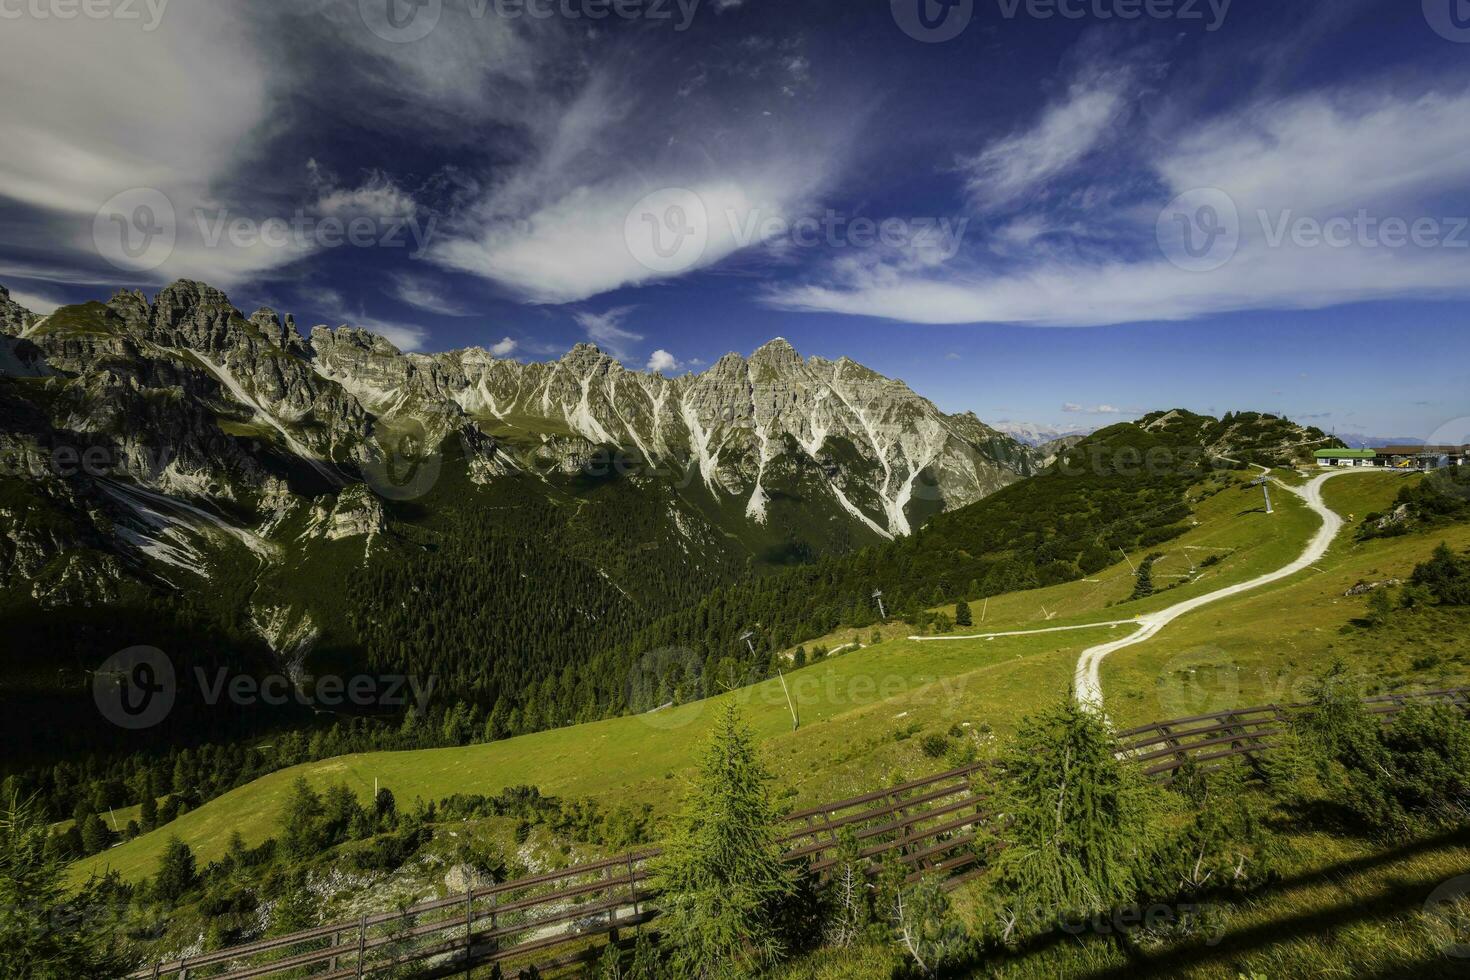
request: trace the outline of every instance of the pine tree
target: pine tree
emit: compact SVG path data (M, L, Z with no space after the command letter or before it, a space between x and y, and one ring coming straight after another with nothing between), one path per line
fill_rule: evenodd
M284 852L290 857L297 860L305 859L317 853L324 844L321 825L323 810L322 801L303 777L296 777L282 817L283 834L282 843Z
M969 627L973 626L973 622L972 613L970 607L966 601L962 600L957 603L955 617L955 625L963 627Z
M621 952L617 943L609 942L606 946L602 955L599 959L596 970L596 980L622 980Z
M935 975L947 959L960 951L966 938L963 927L952 918L949 900L935 880L929 877L911 886L906 885L898 889L891 912L893 925L899 944L926 977Z
M161 899L170 904L176 903L198 884L195 859L190 847L176 836L172 836L167 843L154 883L154 893Z
M626 975L634 980L660 980L669 973L660 957L657 949L651 941L647 932L640 932L635 941L632 961Z
M96 813L88 815L81 825L82 846L86 854L96 854L110 847L114 836Z
M777 838L778 817L769 794L770 775L757 756L753 734L732 701L719 718L707 744L698 780L689 788L671 840L655 866L655 882L663 897L661 926L680 965L695 975L706 976L729 970L752 970L775 963L787 949L780 930L780 907L795 891L791 872L783 862Z
M838 833L835 863L832 868L830 881L832 917L828 927L827 942L840 948L851 946L867 928L872 919L871 903L868 893L867 869L868 863L861 853L862 847L850 825L841 829Z
M1152 576L1152 570L1155 562L1163 556L1157 553L1148 555L1139 565L1136 574L1136 581L1134 590L1130 597L1130 601L1150 597L1156 592Z
M799 669L805 666L807 662L807 654L804 646L798 646L794 654L793 663L794 668Z
M298 871L288 877L272 910L270 932L275 935L283 935L311 927L318 922L318 903L310 891L305 873Z
M509 719L509 709L504 698L497 698L484 726L484 737L486 741L496 741L506 738L511 734L508 723Z
M0 802L0 901L0 976L45 978L121 976L128 966L117 954L114 931L104 908L96 902L95 881L90 881L78 892L65 886L66 860L48 845L49 832L34 798L21 800L12 783L9 795ZM81 923L85 928L69 928L67 923Z
M998 833L1005 846L998 860L1000 883L1019 909L1036 910L1053 922L1100 913L1135 900L1154 847L1159 806L1157 790L1147 783L1138 766L1117 760L1114 737L1101 719L1069 696L1058 705L1024 721L1009 754L1004 759L999 810L1012 818Z
M155 783L151 773L144 778L144 786L140 809L140 826L144 832L153 831L158 825L158 809L156 797Z

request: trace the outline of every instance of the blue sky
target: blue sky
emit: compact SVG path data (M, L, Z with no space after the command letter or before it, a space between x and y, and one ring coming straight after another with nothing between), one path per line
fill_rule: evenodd
M1458 1L1064 0L1062 17L1048 0L811 0L626 0L631 17L589 20L600 0L554 0L535 18L511 0L351 0L209 5L160 0L115 8L115 17L62 19L53 0L26 0L0 31L6 153L0 161L0 280L34 309L192 276L225 288L238 306L294 312L300 325L354 323L421 351L480 345L519 359L547 359L588 338L636 368L688 371L781 334L804 353L851 357L904 380L951 412L1085 429L1159 407L1278 410L1342 433L1424 438L1470 415L1470 229L1470 65L1470 32L1449 16ZM109 237L146 229L148 248L134 256ZM344 243L332 231L356 221L361 240Z

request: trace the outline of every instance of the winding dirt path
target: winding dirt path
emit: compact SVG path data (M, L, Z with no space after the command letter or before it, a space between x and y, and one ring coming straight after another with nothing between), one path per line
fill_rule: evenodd
M1322 558L1343 526L1343 519L1325 505L1320 491L1327 480L1350 472L1383 472L1375 469L1344 469L1318 475L1299 489L1277 482L1277 486L1297 495L1322 519L1322 525L1298 558L1289 564L1270 573L1181 602L1162 610L1139 617L1137 621L1141 628L1123 639L1087 648L1080 656L1074 678L1074 694L1080 702L1100 712L1103 701L1100 674L1101 663L1114 652L1148 640L1177 618L1220 600L1241 594L1284 579L1304 570Z

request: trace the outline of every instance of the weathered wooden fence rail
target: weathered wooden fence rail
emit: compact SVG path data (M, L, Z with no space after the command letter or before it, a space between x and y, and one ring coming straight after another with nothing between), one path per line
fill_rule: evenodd
M1232 710L1189 718L1154 723L1118 732L1120 750L1124 756L1144 766L1146 774L1167 779L1187 764L1208 766L1229 758L1243 756L1250 758L1280 746L1274 740L1286 732L1291 713L1307 706L1300 704L1283 705L1272 705ZM1470 689L1456 688L1406 694L1380 695L1363 700L1369 714L1390 718L1411 704L1449 704L1470 712Z
M236 980L285 975L335 980L379 975L412 964L420 977L467 975L472 967L500 963L506 976L532 963L544 974L586 963L658 915L649 862L660 853L652 848L425 902L401 911L376 914L153 966L132 975L132 979ZM987 816L987 795L974 786L984 762L788 815L781 839L788 860L821 875L835 866L841 831L850 828L873 875L890 855L910 869L909 880L940 874L951 888L984 871L975 845ZM1299 705L1269 705L1150 724L1118 733L1120 754L1144 766L1146 774L1167 781L1184 765L1218 765L1225 759L1271 751ZM1390 717L1411 704L1446 703L1470 712L1470 689L1449 689L1408 695L1387 695L1365 699L1371 713Z

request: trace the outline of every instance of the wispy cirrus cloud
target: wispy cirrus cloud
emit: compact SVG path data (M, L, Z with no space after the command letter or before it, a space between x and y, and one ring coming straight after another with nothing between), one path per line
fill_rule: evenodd
M1088 245L1058 248L1044 230L1050 215L1024 215L1003 229L1004 250L989 241L931 269L914 270L894 262L834 263L821 276L770 291L769 303L784 309L845 313L919 323L1017 323L1044 326L1089 326L1141 321L1171 321L1230 311L1323 308L1345 303L1402 297L1445 298L1470 294L1470 248L1455 245L1455 235L1470 243L1452 199L1470 191L1470 85L1457 75L1441 82L1392 87L1369 83L1263 99L1194 122L1170 116L1178 131L1155 135L1139 129L1133 142L1156 150L1115 164L1155 188L1154 193L1121 204L1107 194L1085 195ZM1159 218L1171 198L1203 189L1223 191L1231 213L1222 217L1238 240L1217 266L1204 271L1170 260L1161 246ZM1408 228L1427 220L1437 233L1437 245L1386 244L1379 231L1390 218ZM1034 147L1003 141L1015 155L1009 164L991 161L1003 190L1019 188L1025 162L1039 159ZM1349 230L1338 244L1326 244L1319 229L1337 225ZM1292 234L1302 227L1319 230L1316 239ZM1215 219L1191 206L1184 217Z
M431 277L399 272L390 275L391 293L399 300L413 307L437 314L457 317L470 315L471 311L447 297L448 292L439 281Z
M987 210L1008 205L1047 185L1051 179L1071 169L1107 139L1117 135L1118 125L1129 108L1129 97L1135 73L1127 64L1114 67L1091 69L1072 82L1065 97L1049 105L1031 126L994 142L980 153L961 159L960 166L966 177L966 189L979 209Z
M631 358L630 345L643 339L643 335L627 329L621 325L628 315L634 311L635 307L625 306L610 309L602 313L580 312L574 314L573 318L584 330L591 342L620 360Z

